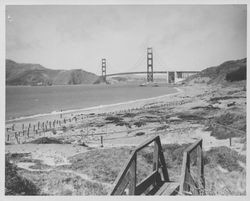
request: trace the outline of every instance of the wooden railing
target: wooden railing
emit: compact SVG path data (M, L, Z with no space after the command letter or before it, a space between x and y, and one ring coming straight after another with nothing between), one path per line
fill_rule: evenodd
M159 135L148 140L136 148L133 152L131 156L125 165L117 178L113 189L109 195L122 195L126 194L131 195L140 195L146 193L144 192L150 193L150 191L154 191L154 189L158 187L164 182L168 182L169 180L168 172L167 170L165 161ZM153 163L152 173L138 184L137 183L137 153L144 148L154 142Z
M205 185L204 174L204 164L203 160L202 143L202 139L201 139L191 145L184 151L182 169L182 173L180 181L180 191L179 193L183 195L199 195L204 194ZM193 177L191 173L191 167L195 172L196 178ZM195 166L191 166L191 162L193 162ZM194 157L196 153L196 157L191 158L192 154Z

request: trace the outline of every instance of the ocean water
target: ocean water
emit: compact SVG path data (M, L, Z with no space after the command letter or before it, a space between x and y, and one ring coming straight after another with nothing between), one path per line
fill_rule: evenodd
M6 120L35 115L50 113L62 110L65 111L75 109L80 109L103 105L112 104L134 100L154 97L176 92L176 90L172 87L165 85L157 87L141 87L137 84L123 85L85 85L63 86L52 86L48 87L38 86L33 87L25 86L6 86Z

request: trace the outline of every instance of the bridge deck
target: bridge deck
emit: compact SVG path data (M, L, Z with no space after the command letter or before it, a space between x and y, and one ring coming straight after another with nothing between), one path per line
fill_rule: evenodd
M125 75L140 74L146 74L149 72L145 71L140 71L136 72L124 72L118 73L106 74L106 77L115 76L121 75ZM201 71L155 71L152 73L157 74L165 74L170 72L185 73L190 73L190 74L194 73L198 73Z

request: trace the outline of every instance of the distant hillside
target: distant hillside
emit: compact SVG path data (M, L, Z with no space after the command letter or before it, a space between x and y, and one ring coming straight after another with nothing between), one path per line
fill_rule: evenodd
M195 82L195 83L200 82L205 82L208 84L224 84L230 82L244 80L246 80L246 63L247 59L246 58L238 60L228 61L227 61L218 66L212 67L210 67L204 70L197 74L190 77L186 80L186 83L190 83Z
M95 82L99 77L93 73L88 72L80 69L68 70L55 70L49 69L44 67L39 64L27 64L17 63L11 60L6 60L6 85L34 85L32 86L40 85L64 85L87 84L91 84Z

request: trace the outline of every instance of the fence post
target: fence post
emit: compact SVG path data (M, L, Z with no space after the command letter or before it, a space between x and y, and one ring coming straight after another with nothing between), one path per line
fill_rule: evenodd
M233 138L229 137L229 142L231 148L232 145L232 139Z
M101 147L103 147L103 136L101 136Z

